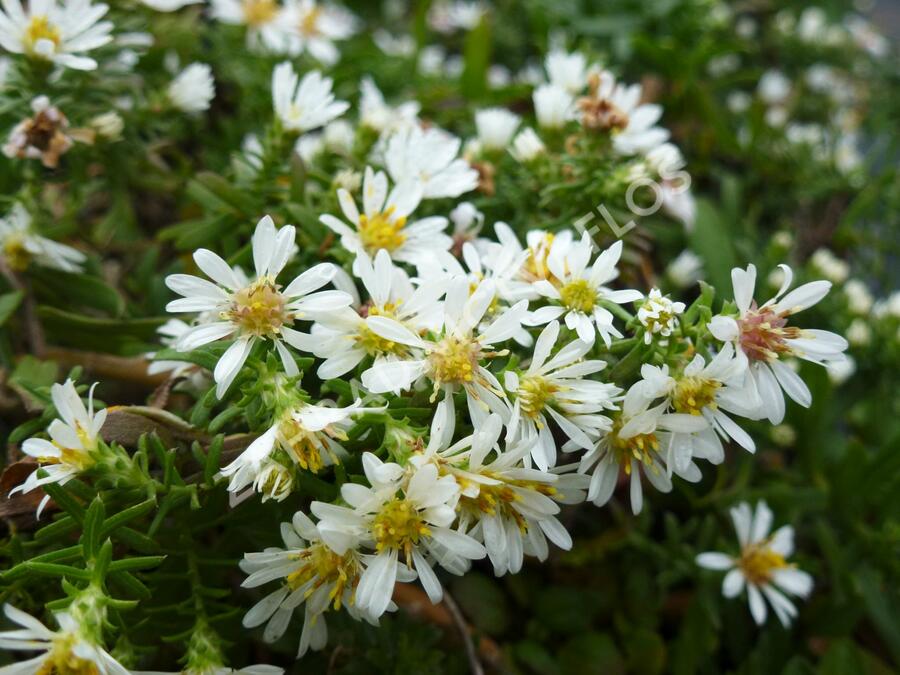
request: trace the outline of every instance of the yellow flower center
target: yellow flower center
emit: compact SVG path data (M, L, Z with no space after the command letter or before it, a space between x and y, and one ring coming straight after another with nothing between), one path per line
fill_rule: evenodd
M542 411L560 390L560 386L539 375L524 376L520 381L517 395L523 415L533 419L537 418Z
M268 23L274 19L278 11L276 0L243 0L242 7L244 15L245 21L249 26L259 26Z
M641 308L647 312L656 312L658 316L647 315L643 320L645 326L648 332L652 334L665 331L673 328L677 315L671 308L672 304L668 302L660 302L659 299L645 301Z
M481 475L501 482L494 484L477 483L478 495L474 497L460 496L459 509L471 512L478 516L483 514L491 516L498 515L505 518L513 518L522 533L527 532L528 525L524 516L513 506L515 502L521 502L522 498L516 491L516 487L537 492L547 496L552 496L556 494L556 488L549 484L534 481L520 480L509 480L494 472L482 470ZM473 482L462 476L455 476L460 488L465 491Z
M323 454L329 456L335 464L339 462L339 458L331 452L324 440L324 436L327 434L344 439L343 433L328 426L325 430L313 432L308 430L299 422L288 415L278 426L278 437L282 446L291 456L301 468L316 473L324 467Z
M413 549L418 545L420 539L431 535L431 531L422 519L414 505L405 499L395 499L383 506L381 510L374 518L372 529L376 544L376 550L380 552L386 549L395 549L404 553L407 564L411 566Z
M716 409L715 399L717 390L721 387L721 382L696 376L682 378L677 383L673 397L673 406L677 412L690 414L695 416L700 415L703 408Z
M3 257L9 267L14 271L24 271L32 258L25 246L25 238L16 232L7 237L3 244Z
M364 248L373 254L382 249L392 252L401 247L406 239L403 229L406 223L406 216L393 218L395 207L391 206L383 212L375 215L370 218L362 213L359 218L359 234Z
M263 337L274 337L279 333L282 326L293 321L293 316L285 309L285 300L274 281L271 277L262 277L249 286L233 294L231 308L223 313L223 318L241 327L243 333Z
M304 592L307 598L317 589L326 584L330 585L329 602L333 602L334 610L340 610L344 593L348 587L354 589L359 582L359 564L355 551L349 550L343 555L339 555L322 543L316 543L296 555L299 566L287 576L287 582L291 589L295 590L309 583L309 588Z
M312 37L319 34L318 21L323 9L322 7L317 5L302 16L299 25L299 31L303 36Z
M774 570L787 567L788 565L783 556L769 548L767 540L745 547L737 564L749 582L758 585L770 582Z
M468 339L451 336L446 337L437 344L428 356L429 373L436 386L446 383L453 384L462 384L469 383L474 380L479 360L482 355L480 345L476 342Z
M654 433L640 434L626 438L621 437L619 433L623 425L622 420L617 418L609 435L611 449L615 453L618 463L629 476L631 472L631 461L635 460L658 471L653 455L659 448L659 441Z
M37 15L32 17L28 25L25 30L23 38L25 50L28 54L33 54L37 43L42 40L47 40L53 43L55 48L61 44L61 33L59 29L55 24L51 23L46 15Z
M590 313L596 305L597 291L584 279L576 279L563 286L560 290L560 294L563 305L569 309L585 313Z
M407 353L406 346L383 337L375 333L364 324L360 324L359 332L353 338L359 346L363 348L369 356L379 356L385 354L391 354L398 355ZM388 303L382 306L370 305L364 308L361 313L367 316L383 316L396 319L396 314L399 303Z
M555 237L552 233L545 233L543 237L534 245L530 247L529 252L530 253L523 267L523 274L528 280L535 281L549 278L551 273L547 265L547 261L553 241Z
M78 657L73 651L75 640L74 636L66 635L54 639L52 647L43 663L38 668L35 675L100 675L100 671L97 665L92 661Z

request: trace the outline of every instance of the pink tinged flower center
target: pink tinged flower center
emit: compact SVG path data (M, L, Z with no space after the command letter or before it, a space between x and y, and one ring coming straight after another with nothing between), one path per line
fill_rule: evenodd
M778 569L787 568L788 564L783 556L770 548L767 540L756 544L749 545L744 549L738 562L738 566L748 581L756 585L760 585L770 582L774 571Z
M61 31L55 24L51 23L46 15L37 15L32 17L24 31L23 40L26 53L34 54L37 43L42 40L51 42L54 46L54 48L58 48L61 43Z
M96 663L90 660L79 657L74 653L75 639L73 635L63 635L53 640L53 644L45 659L36 670L35 675L100 675L100 671Z
M631 464L632 460L642 463L654 471L660 470L653 457L659 448L659 442L655 433L639 434L625 438L619 435L623 424L622 419L617 419L614 423L609 435L610 448L614 454L618 464L622 467L627 475L631 475Z
M456 337L451 335L444 338L436 344L428 356L429 374L436 387L442 384L466 384L474 381L482 352L479 343L467 338Z
M223 317L240 327L243 334L264 337L276 337L284 325L293 322L293 317L287 310L284 296L280 292L278 286L271 277L263 277L249 286L234 293L230 309L225 312Z
M249 26L256 27L269 23L276 17L278 10L278 6L275 0L243 0L242 5L245 21Z
M354 589L358 585L360 569L355 551L349 550L341 556L321 543L314 543L306 549L296 554L297 568L287 576L286 580L289 587L293 590L309 585L304 596L308 598L321 586L330 586L328 597L335 610L340 610L345 590Z
M801 333L799 328L787 326L787 319L785 314L778 314L767 308L757 309L755 303L738 321L740 332L740 345L747 357L752 360L770 362L778 359L780 355L790 355L792 350L785 340L799 338Z
M390 253L400 248L406 240L406 236L403 232L406 222L406 216L393 217L395 207L391 206L383 212L369 217L364 214L360 214L358 226L360 238L365 249L373 255L380 249L385 249Z
M673 406L677 412L696 416L701 415L703 408L716 409L715 398L718 390L721 386L721 382L711 379L693 376L681 378L676 385L672 400Z
M596 289L592 287L588 281L584 279L576 279L564 285L559 291L562 303L568 309L588 314L594 309L597 298L597 294Z
M547 405L553 401L555 394L561 390L560 386L540 375L530 375L521 378L517 393L521 411L527 417L531 419L537 419Z
M421 539L431 536L431 531L413 504L405 499L394 499L384 505L374 519L372 526L372 530L376 545L376 549L379 553L385 550L396 550L404 554L407 565L411 566L413 550L417 547Z

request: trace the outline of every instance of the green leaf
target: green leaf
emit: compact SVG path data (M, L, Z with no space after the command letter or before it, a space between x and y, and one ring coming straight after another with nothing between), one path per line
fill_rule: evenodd
M113 561L109 566L109 572L114 572L136 570L157 566L167 557L164 555L156 556L142 556L129 558Z
M24 292L17 290L0 295L0 326L1 328L16 310L24 297Z
M124 310L124 301L117 291L100 279L86 274L65 272L38 268L32 276L38 296L43 302L51 302L67 309L78 307L95 309L113 316L120 316Z
M102 319L78 314L47 306L40 306L37 312L48 334L55 344L80 349L129 356L141 354L151 349L156 340L156 329L166 321L166 317L156 318L126 319Z
M84 557L87 561L93 559L99 551L100 543L100 532L104 523L105 511L105 507L103 501L98 494L91 503L85 515L82 530L81 542L84 549Z

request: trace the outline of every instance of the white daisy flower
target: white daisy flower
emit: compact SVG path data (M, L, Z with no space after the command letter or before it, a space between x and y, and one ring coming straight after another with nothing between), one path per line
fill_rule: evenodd
M609 71L603 71L592 79L590 95L578 100L582 125L589 129L611 132L613 148L618 154L625 155L645 154L666 142L669 136L668 131L656 125L662 114L662 108L657 104L641 103L642 89L640 84L626 85L616 82L614 77Z
M311 509L319 519L319 531L323 539L338 555L343 555L357 536L376 549L360 579L355 598L357 609L375 619L388 608L400 569L415 570L422 585L432 602L438 603L444 592L431 566L435 561L449 571L464 571L467 561L480 559L487 555L484 547L469 536L450 528L456 517L455 508L460 496L459 487L452 476L439 476L437 466L431 463L419 467L407 478L402 467L393 463L384 464L370 452L363 455L364 470L371 487L349 483L342 485L341 496L350 506L344 507L318 502L312 502Z
M414 127L417 123L420 104L416 101L407 101L395 107L387 104L382 93L370 76L365 76L360 83L360 91L359 116L361 124L380 133L394 131L398 129Z
M534 130L530 127L526 127L516 135L512 142L512 146L510 152L514 159L522 163L527 163L532 161L545 152L546 148L543 142Z
M405 272L391 264L390 257L386 250L380 249L373 262L364 252L359 254L355 267L369 298L365 304L360 303L358 297L354 298L354 307L321 316L311 331L318 345L314 355L325 360L316 372L323 380L341 377L361 363L365 358L372 358L377 362L384 360L394 360L409 353L408 346L384 339L372 331L365 320L369 316L386 316L394 319L416 333L439 329L442 316L442 305L439 300L445 293L444 279L437 279L414 286ZM335 286L355 296L356 289L352 279L342 280L340 272L335 279Z
M603 302L622 304L643 299L643 294L636 290L613 290L604 285L617 278L619 273L616 266L622 254L622 243L620 239L599 255L592 266L588 267L593 249L593 244L589 233L585 232L580 242L569 245L565 242L557 244L555 240L547 257L547 265L554 278L555 283L545 279L534 282L534 289L553 303L532 313L531 320L534 325L540 325L565 315L565 322L568 328L576 331L580 339L589 343L594 343L595 334L599 334L608 348L611 343L611 335L621 339L622 335L613 325L613 314L602 306Z
M109 11L107 4L93 4L88 0L42 0L29 2L27 11L20 0L5 0L0 11L0 46L14 54L22 54L32 58L50 61L58 65L78 70L93 70L97 68L97 61L82 54L108 44L112 39L112 22L99 20Z
M489 280L482 281L471 294L469 280L455 277L449 283L445 301L442 330L431 337L421 337L396 320L381 316L368 317L367 321L370 328L381 337L413 348L413 354L407 358L376 363L361 375L363 384L369 392L380 393L409 389L419 378L426 377L432 384L435 398L440 390L451 407L444 421L436 415L432 425L454 425L455 415L452 410L453 393L459 389L465 390L471 420L476 427L485 420L490 412L498 413L506 422L511 410L498 380L486 366L493 359L508 353L495 351L493 345L509 340L517 333L527 312L527 301L522 301L498 314L484 330L476 331L496 294L495 284Z
M550 83L565 90L571 94L576 94L582 91L587 84L589 70L586 57L580 52L569 53L560 49L553 49L547 56L544 63Z
M167 89L167 96L176 109L189 113L199 113L208 109L215 94L215 84L210 66L202 63L193 63L182 70L169 85Z
M422 197L422 188L417 182L408 179L395 185L388 193L388 180L383 171L375 172L368 166L364 174L362 199L363 209L361 214L350 192L343 189L337 191L340 206L349 225L329 213L320 216L320 221L340 236L342 247L357 255L364 253L373 258L381 249L387 251L393 261L419 265L433 264L435 260L446 257L453 241L443 232L447 224L447 219L440 216L432 216L408 223L408 217L418 206Z
M256 342L260 340L272 340L286 372L290 377L300 374L296 363L284 343L308 353L313 345L310 336L290 327L296 319L313 318L320 313L335 311L350 304L350 295L334 290L314 292L329 283L334 275L334 266L326 262L315 266L296 277L284 290L275 280L293 253L295 232L293 225L277 230L270 216L265 216L258 223L252 241L255 277L250 281L240 269L232 269L220 256L206 249L199 249L194 255L195 264L216 283L191 275L176 274L166 277L166 283L169 288L183 297L167 304L167 312L208 312L214 319L204 320L181 336L174 347L180 351L190 351L205 344L228 338L235 339L217 363L214 372L218 397L222 396L239 372Z
M480 110L475 113L475 122L478 138L482 148L487 151L502 150L508 147L521 121L520 117L504 108L495 107Z
M662 295L658 288L653 288L638 309L637 318L645 330L644 337L645 344L650 345L655 335L664 338L660 344L666 344L665 338L670 337L678 325L678 318L685 310L685 304L681 302L674 302L667 297Z
M324 405L301 404L279 413L271 427L257 439L232 462L221 470L221 475L230 479L228 490L237 494L253 482L257 491L271 493L275 487L258 480L273 453L279 450L285 453L293 463L305 470L316 473L324 467L338 463L347 454L340 442L346 440L353 416L367 411L357 400L353 405L342 408ZM270 474L267 478L279 478ZM261 491L261 487L270 489Z
M543 129L556 130L561 129L566 123L574 118L574 98L567 90L560 86L553 84L542 84L533 91L533 100L538 126Z
M272 82L273 104L276 115L286 130L301 133L323 126L344 113L349 107L349 103L335 99L332 89L332 79L324 76L317 70L306 73L301 80L290 62L283 62L274 68Z
M665 412L665 403L649 409L639 386L633 386L625 397L621 413L614 419L612 427L589 452L582 457L578 470L582 473L592 472L587 498L599 507L606 504L612 495L621 471L630 477L630 497L633 514L638 514L642 510L643 494L640 476L641 468L650 483L661 492L669 492L672 488L669 469L659 448L666 448L675 440L675 434L693 434L709 427L703 418L687 414ZM684 468L672 467L672 472L691 482L698 482L701 477L700 469L690 460Z
M95 464L99 435L107 416L107 409L93 413L93 393L96 383L90 388L87 409L70 379L63 384L52 384L51 397L59 418L52 421L47 430L50 440L35 438L27 439L22 445L23 452L36 459L41 466L27 477L24 482L10 491L10 495L20 491L25 493L46 484L53 483L62 485ZM48 494L42 500L37 510L38 518L49 499ZM45 475L39 476L42 471Z
M506 438L511 442L520 441L531 448L531 458L543 472L556 464L557 448L549 420L552 419L574 446L587 450L592 449L600 435L611 428L613 422L601 412L616 409L613 400L621 391L617 386L586 378L605 368L606 362L598 360L581 360L593 346L581 340L575 340L562 347L551 357L551 351L559 337L559 323L553 320L541 333L536 342L533 356L527 369L520 374L512 370L505 371L505 389L515 398Z
M782 625L788 627L797 614L796 606L788 599L788 595L806 598L813 589L813 580L811 576L785 560L794 552L794 529L787 525L770 534L773 518L772 512L763 500L756 504L755 515L749 503L744 502L731 509L731 515L742 552L736 557L717 552L700 553L696 559L698 566L713 570L729 570L723 581L722 591L724 596L730 598L736 597L746 587L751 614L758 625L762 625L766 620L767 612L765 600L769 602Z
M266 624L263 637L266 642L275 642L284 634L295 610L304 604L304 620L297 657L303 656L309 649L320 650L327 644L327 626L324 615L331 608L338 610L344 607L355 619L366 618L359 612L354 595L365 565L365 557L357 550L359 542L348 535L343 552L338 554L325 543L314 523L303 512L297 512L290 523L282 523L281 530L284 548L270 548L260 552L246 553L240 567L248 576L241 585L245 588L254 588L276 580L280 581L280 587L256 603L243 618L243 627L252 628Z
M759 307L753 297L756 280L756 268L751 263L745 271L737 267L731 271L738 317L718 315L709 323L709 330L720 341L733 343L736 350L741 350L749 360L747 384L750 394L760 401L758 417L767 417L771 423L778 424L783 420L785 412L783 391L796 402L808 408L812 401L811 393L799 375L781 359L794 357L820 364L841 360L848 345L843 337L828 331L799 328L787 325L791 316L818 303L830 291L831 283L827 281L810 282L788 292L793 280L792 270L786 265L781 265L784 277L781 287L774 297Z
M423 198L457 197L476 188L479 181L478 172L465 160L458 157L461 144L460 139L434 126L424 131L420 126L410 128L403 128L393 134L388 140L384 156L384 163L392 179L398 183L413 180L419 183Z
M566 551L572 547L571 537L556 517L560 510L558 501L570 503L565 493L557 490L561 477L546 471L523 467L522 462L531 452L528 442L518 443L501 452L498 443L504 424L498 415L491 415L473 434L450 445L451 437L445 433L433 434L424 453L412 457L411 462L418 467L430 461L436 465L440 473L452 476L459 486L461 495L457 507L459 522L458 530L483 542L496 575L521 571L524 555L532 555L543 561L549 553L547 539Z
M124 667L89 636L87 627L68 612L55 612L54 617L59 625L59 630L51 630L35 618L9 604L4 604L4 612L9 619L23 628L0 632L0 648L11 651L38 651L43 652L38 656L0 668L4 675L31 675L47 673L95 673L99 675L129 675L129 671Z
M11 270L24 271L30 262L49 268L76 273L82 271L86 256L81 252L73 248L38 235L32 229L32 219L30 214L21 203L16 202L5 217L0 218L0 254Z
M357 21L355 16L345 9L336 5L312 0L286 0L283 20L288 32L287 52L294 57L306 52L325 65L332 65L338 61L340 53L334 43L348 38L353 35L357 28Z
M242 25L247 27L247 45L254 50L263 50L275 53L286 53L290 40L286 14L277 0L211 0L213 18L224 23L232 25Z
M731 344L727 342L718 354L707 364L703 356L697 353L680 374L671 375L667 365L659 367L644 363L641 370L642 379L634 387L642 394L648 404L664 397L667 408L679 413L701 417L708 426L704 430L688 434L674 434L664 453L670 476L673 470L685 471L692 458L701 458L717 464L724 460L724 450L720 439L732 440L751 453L755 451L755 444L750 435L734 422L727 413L751 417L759 402L748 398L743 383L746 375L747 361L742 353L736 354Z

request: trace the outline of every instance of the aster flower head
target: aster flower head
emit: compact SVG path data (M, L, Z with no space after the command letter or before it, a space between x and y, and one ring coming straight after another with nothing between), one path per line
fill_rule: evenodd
M357 18L347 10L334 4L309 0L288 0L285 6L283 20L287 33L287 52L294 57L306 52L325 65L330 65L339 61L340 53L334 43L351 37L357 30Z
M47 61L61 66L78 70L93 70L97 68L97 61L82 54L108 44L112 39L112 22L99 20L109 11L107 4L93 4L88 0L31 0L26 8L20 0L6 0L0 10L0 45L7 51L34 59Z
M644 342L649 345L655 337L662 338L662 344L666 343L666 339L672 335L678 324L678 316L685 311L685 304L681 302L674 302L667 297L662 295L658 288L653 288L638 309L637 314L638 319L645 329Z
M64 484L96 463L100 432L107 417L107 410L100 410L95 415L93 407L93 390L96 384L91 387L88 397L88 407L84 405L71 379L62 384L54 384L51 388L51 396L59 418L53 420L46 430L51 439L31 438L22 443L22 451L37 460L41 467L29 475L24 482L11 491L10 495L20 491L25 493L48 483ZM42 499L37 512L38 517L49 499L49 494Z
M455 419L452 409L452 393L461 389L465 391L471 420L476 425L485 420L490 412L496 412L505 420L509 418L509 407L500 383L486 366L494 359L506 354L506 350L496 351L494 346L512 338L519 330L527 312L527 301L521 301L496 315L490 323L482 329L482 320L496 296L496 285L490 280L482 281L471 293L469 280L457 277L448 282L441 330L426 337L419 336L395 320L377 316L368 318L369 327L381 337L412 347L412 355L401 360L377 363L362 374L363 385L371 392L378 393L409 389L418 380L423 377L432 383L434 399L440 391L451 405L444 419L437 414L432 426L443 425L451 429Z
M271 498L284 497L291 477L280 471L273 461L273 453L278 453L292 464L312 473L317 473L327 466L339 463L347 454L341 444L347 437L347 432L352 425L353 416L368 411L357 401L352 405L342 408L327 405L304 403L293 405L278 413L272 426L255 440L243 453L221 471L222 476L230 479L228 490L237 494L253 482L255 489Z
M552 303L532 313L531 321L537 326L565 315L566 327L576 331L580 339L591 344L598 333L608 347L611 343L611 336L622 338L621 333L614 327L612 313L602 306L603 302L622 304L642 299L643 295L637 290L614 290L605 286L618 276L617 264L622 254L622 241L617 241L597 257L593 264L589 267L593 244L589 233L585 232L579 243L553 242L547 257L547 266L553 276L552 280L543 279L534 283L534 289Z
M505 388L514 401L508 428L508 440L519 440L531 448L531 458L540 470L545 471L556 464L557 447L551 427L557 426L575 447L591 450L599 436L610 429L612 422L603 412L616 408L613 402L621 390L614 385L587 378L605 368L606 362L598 360L582 360L593 345L577 339L563 346L551 357L551 351L558 341L560 326L557 321L552 321L545 327L536 341L533 355L527 368L521 373L509 369L505 374Z
M573 95L582 91L587 86L589 67L585 55L580 52L567 52L561 49L554 49L547 55L544 64L550 84L560 87Z
M457 197L476 188L479 180L477 171L464 159L458 157L461 144L460 139L441 129L434 127L426 129L417 126L400 129L389 138L384 155L385 166L392 179L398 183L412 180L419 184L423 198Z
M71 247L40 236L33 231L31 215L22 204L17 202L6 216L0 218L0 255L9 268L16 271L23 271L32 262L47 268L70 272L80 272L86 257L83 253Z
M330 379L342 376L370 357L376 362L397 359L408 355L411 350L408 346L385 339L372 331L367 322L368 316L386 316L394 319L416 333L438 329L442 316L442 306L440 299L445 293L443 279L436 279L414 285L402 269L394 266L387 251L381 248L373 261L364 251L358 254L354 267L368 296L365 303L355 296L353 307L319 317L312 330L319 346L314 355L325 359L317 372L322 379ZM334 284L356 296L357 290L352 279L343 277L339 271Z
M61 156L73 146L74 140L69 132L69 121L60 109L52 105L46 96L37 96L31 103L33 115L22 120L11 131L3 148L4 155L10 158L27 159L39 159L45 167L52 169L57 167Z
M641 103L642 89L640 84L627 85L616 82L614 77L608 70L592 76L588 95L579 99L577 104L583 128L593 131L611 133L613 148L618 154L624 155L645 154L662 144L668 139L668 131L656 125L662 114L661 106L649 103Z
M339 202L347 223L330 214L321 215L320 221L341 237L342 247L357 255L364 253L373 258L381 250L387 251L392 261L403 262L415 265L432 263L435 259L446 255L453 241L443 232L447 225L447 219L441 216L433 216L410 222L409 217L422 201L422 188L418 181L407 179L397 184L388 192L388 178L383 171L376 172L367 166L364 176L362 190L362 213L348 191L342 188L337 191Z
M425 452L412 456L411 463L415 466L433 463L441 475L451 475L459 486L460 496L456 509L459 521L458 529L483 543L497 575L520 572L525 554L545 560L549 552L548 539L563 550L571 549L572 540L565 528L556 517L560 510L559 503L572 503L568 491L558 489L565 481L555 473L522 466L531 452L529 441L511 443L501 450L499 442L503 427L503 420L493 413L470 435L451 444L452 436L445 433L432 434ZM447 407L446 401L439 405Z
M567 122L573 119L575 114L574 99L571 93L562 87L552 83L539 85L533 92L533 100L538 126L543 129L556 130L563 128Z
M276 642L285 632L294 612L303 605L304 619L297 657L303 656L309 649L321 650L327 642L327 627L325 615L330 609L338 610L344 607L355 618L363 618L357 608L355 593L365 566L365 557L358 549L360 542L351 536L342 539L343 549L339 554L324 542L316 525L303 512L297 512L290 523L282 523L281 530L284 548L271 548L264 551L247 553L240 567L248 576L241 585L246 588L254 588L278 580L279 587L256 603L244 616L243 625L249 629L266 623L263 637L266 642Z
M251 280L239 269L232 269L219 255L202 248L193 254L195 263L213 282L188 274L174 274L166 278L168 288L185 297L170 302L167 306L169 312L203 312L197 324L179 338L174 347L181 351L189 351L205 344L228 338L234 340L216 365L214 372L218 395L222 396L243 366L253 346L260 340L272 340L287 375L296 376L300 371L285 344L303 351L310 351L312 344L310 336L291 327L295 320L314 317L320 313L337 310L350 304L352 297L340 291L332 290L314 292L329 283L334 275L334 267L328 263L318 264L298 276L283 289L276 279L293 254L295 231L292 225L277 230L270 216L265 216L259 221L252 239L255 276Z
M731 515L741 550L737 557L718 552L708 552L697 555L696 563L706 569L728 571L723 581L722 590L724 596L729 598L736 597L746 588L751 613L757 625L762 625L767 618L766 600L770 604L780 622L787 628L797 614L797 609L788 596L806 598L813 589L812 576L786 561L794 550L794 529L786 524L770 534L774 515L765 501L759 501L754 512L750 504L744 502L731 509Z
M247 45L254 50L281 53L287 52L290 41L286 14L278 0L211 0L212 17L225 24L247 26Z
M332 89L333 81L316 70L306 73L301 79L290 62L283 62L274 68L272 82L273 104L276 116L285 129L289 131L303 133L325 125L341 115L349 108L349 103L335 99Z
M479 142L482 148L489 151L502 150L508 147L521 121L519 116L503 108L488 108L480 110L475 113L475 121Z
M789 291L794 276L787 265L780 266L785 279L776 295L760 306L753 298L756 281L756 267L751 264L744 270L735 267L731 273L738 316L719 315L713 318L709 325L710 332L719 340L731 343L746 356L749 362L747 385L752 396L760 401L758 417L766 417L775 425L784 419L785 407L782 390L794 401L805 407L811 405L811 393L801 378L784 360L793 357L824 365L830 362L841 361L848 344L843 337L828 331L801 328L789 325L790 317L820 302L832 287L829 281L812 281Z
M526 127L514 137L510 150L510 154L518 161L524 163L530 162L546 152L546 148L543 142L534 130L530 127Z
M667 493L672 490L671 472L691 482L698 482L701 477L699 469L690 458L681 469L677 464L669 470L666 459L670 454L670 445L676 441L679 434L694 434L707 428L707 423L701 418L688 414L666 412L665 402L650 408L640 386L634 385L627 393L620 413L614 416L612 427L580 461L578 472L592 473L587 498L598 506L604 505L611 498L621 472L629 477L631 506L634 514L641 513L643 502L641 472L656 489Z
M310 508L319 519L319 531L324 541L338 554L343 554L357 537L375 550L360 578L355 597L357 609L375 619L389 607L395 583L402 571L414 571L432 602L439 602L443 594L442 588L432 568L434 561L451 571L464 569L467 561L485 558L485 548L472 538L450 527L455 519L455 508L460 496L459 487L452 476L441 476L433 463L411 468L409 472L397 464L383 463L372 453L364 453L363 464L369 486L345 483L340 493L348 508L314 501Z
M59 626L58 630L52 630L35 618L7 603L3 608L7 618L22 628L0 632L0 647L6 650L41 652L38 656L6 666L1 670L8 675L30 675L48 673L86 673L100 675L129 675L129 671L107 652L94 638L84 622L69 612L55 612L54 617Z
M173 106L177 109L189 113L199 113L208 109L215 94L215 85L210 66L202 63L193 63L180 72L169 85L166 93Z

